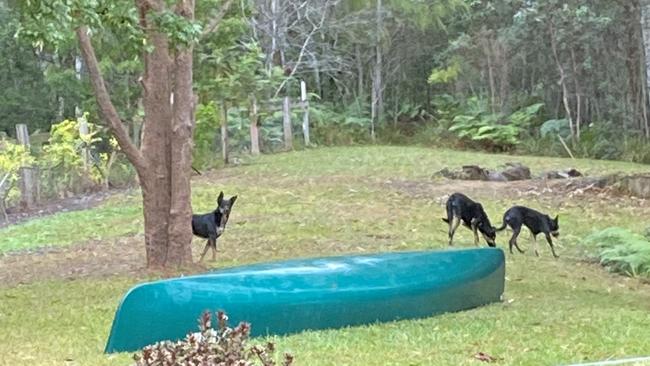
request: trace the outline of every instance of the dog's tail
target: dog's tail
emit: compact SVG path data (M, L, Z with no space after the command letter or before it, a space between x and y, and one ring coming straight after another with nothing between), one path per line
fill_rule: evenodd
M501 227L497 228L495 228L495 231L499 232L505 230L507 226L507 221L506 223L505 219Z
M445 218L442 218L442 221L446 222L444 223L449 223L449 219Z

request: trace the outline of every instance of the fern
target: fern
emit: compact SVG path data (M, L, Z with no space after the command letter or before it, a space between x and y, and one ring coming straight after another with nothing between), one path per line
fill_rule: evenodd
M644 236L619 227L611 227L606 229L592 234L588 236L583 240L583 244L600 262L604 266L615 272L621 273L630 276L643 276L650 277L650 241Z

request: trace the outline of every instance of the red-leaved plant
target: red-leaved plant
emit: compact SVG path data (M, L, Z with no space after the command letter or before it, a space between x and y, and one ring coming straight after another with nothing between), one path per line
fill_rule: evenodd
M219 325L216 329L212 327L212 315L207 310L199 319L199 332L188 334L185 339L176 342L164 341L145 347L139 354L133 355L137 366L242 366L277 366L274 358L275 348L274 344L270 342L263 346L256 345L249 348L247 342L250 336L250 324L243 322L234 328L228 327L226 314L222 312L215 313ZM292 364L293 356L285 353L282 365L287 366Z

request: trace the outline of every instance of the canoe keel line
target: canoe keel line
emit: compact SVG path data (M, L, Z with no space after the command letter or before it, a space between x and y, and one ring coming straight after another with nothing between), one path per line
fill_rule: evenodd
M187 333L197 331L197 319L205 311L224 310L233 326L244 320L252 324L251 336L292 334L301 331L344 327L390 321L428 317L437 314L464 310L499 301L504 289L505 264L503 250L492 248L479 249L403 252L293 260L243 266L196 275L141 284L129 290L118 306L105 352L118 352L133 351L162 340L176 340L184 338Z

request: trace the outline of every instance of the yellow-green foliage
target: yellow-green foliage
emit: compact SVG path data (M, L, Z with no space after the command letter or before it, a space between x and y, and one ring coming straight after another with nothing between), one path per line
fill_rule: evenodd
M9 179L7 183L9 184L11 188L7 196L9 201L15 199L18 193L15 184L18 178L18 172L21 167L33 164L34 159L23 145L17 144L8 139L0 140L0 180L6 173L10 173Z
M85 181L96 184L100 183L105 174L104 170L109 160L109 154L99 154L99 162L90 162L85 167L81 149L92 150L101 139L97 135L99 131L95 124L88 123L88 134L81 134L79 130L80 123L85 122L87 114L83 116L76 120L65 120L52 126L50 137L48 141L48 145L43 148L43 155L38 162L44 170L51 171L51 183L58 192L64 190L75 190ZM110 145L117 146L112 140Z
M461 68L459 60L454 60L451 65L445 68L439 68L433 69L427 81L431 84L445 84L455 80L459 73Z

